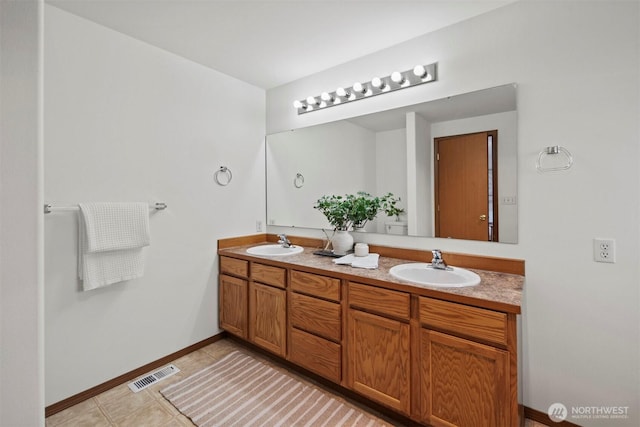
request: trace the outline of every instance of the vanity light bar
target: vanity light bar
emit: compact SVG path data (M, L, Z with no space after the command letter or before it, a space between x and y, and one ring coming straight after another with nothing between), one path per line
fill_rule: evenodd
M358 100L381 94L436 81L437 79L437 63L433 63L428 65L418 65L412 69L401 72L395 71L391 75L383 77L375 77L366 82L355 82L352 86L347 88L341 87L332 92L324 92L317 96L310 96L303 100L294 100L293 105L297 110L297 114L302 114L317 110Z

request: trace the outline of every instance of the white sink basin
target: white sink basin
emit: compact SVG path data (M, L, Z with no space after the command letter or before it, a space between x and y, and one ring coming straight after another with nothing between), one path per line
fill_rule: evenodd
M468 270L456 267L448 267L452 270L441 270L432 268L430 264L426 263L408 263L395 266L390 269L389 273L396 278L410 282L417 285L422 285L436 287L465 287L478 285L481 280L477 274Z
M299 246L293 246L286 248L278 244L271 244L269 245L261 245L252 247L247 249L247 253L254 255L269 256L285 256L297 254L303 252L303 248Z

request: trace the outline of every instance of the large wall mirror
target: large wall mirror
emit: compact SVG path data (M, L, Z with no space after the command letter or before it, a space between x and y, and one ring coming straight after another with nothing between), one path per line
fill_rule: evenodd
M269 225L309 228L331 228L323 215L312 207L322 195L342 195L364 191L374 195L382 195L390 192L401 199L398 205L405 210L400 217L388 217L383 213L367 224L365 232L517 243L517 135L516 84L501 86L330 123L269 135L266 139L267 192L267 220Z

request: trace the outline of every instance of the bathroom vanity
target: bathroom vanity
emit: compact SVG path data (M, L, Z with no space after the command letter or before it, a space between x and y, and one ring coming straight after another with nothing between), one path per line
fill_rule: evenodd
M248 254L247 249L262 243L278 241L272 234L219 240L219 316L222 329L271 353L418 422L435 426L518 426L524 423L519 402L518 321L524 276L524 261L445 253L444 258L451 265L473 269L481 278L480 285L463 288L440 288L417 286L397 279L388 273L391 267L408 262L429 262L431 252L373 246L372 252L380 253L379 268L371 270L333 264L332 259L312 254L320 245L319 240L290 238L293 243L305 247L303 252L288 256L257 256Z

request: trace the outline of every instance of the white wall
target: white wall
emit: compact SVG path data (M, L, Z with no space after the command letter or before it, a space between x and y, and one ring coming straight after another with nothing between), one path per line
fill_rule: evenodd
M375 137L376 156L375 160L376 182L376 187L373 194L381 196L390 192L401 199L396 206L405 210L402 215L406 217L407 199L407 183L406 176L401 172L405 169L407 159L406 128L376 132ZM385 222L390 221L395 221L396 217L389 217L381 213L374 221L376 227L374 231L380 233L385 233Z
M372 131L348 122L337 122L322 126L275 134L267 136L267 183L268 195L267 218L268 224L297 227L314 227L332 229L323 214L312 207L323 194L354 194L359 191L374 192L376 169L370 167L375 163L375 135ZM304 182L301 188L296 188L293 183L297 173L303 174ZM322 146L320 150L314 148Z
M479 17L353 61L267 92L267 130L271 132L331 121L514 82L518 83L518 151L519 243L515 245L441 239L375 235L366 236L377 243L429 249L437 245L442 250L526 259L526 285L523 304L524 404L545 413L551 403L560 402L568 406L630 406L628 420L572 420L584 426L636 426L640 424L639 385L640 334L639 301L640 206L639 109L639 11L637 2L525 2L510 5ZM439 81L433 83L299 116L290 105L293 100L356 80L436 61L439 65ZM538 152L549 145L564 145L574 154L574 168L561 173L539 174L534 167ZM592 262L592 240L595 236L616 238L617 262L613 265Z
M83 201L159 201L168 203L168 209L151 215L151 246L147 248L145 277L88 292L81 292L76 274L77 213L62 210L45 216L45 236L46 404L51 404L218 333L216 239L255 233L256 220L264 221L264 143L265 91L53 7L45 6L45 91L44 96L45 200L56 205L71 205ZM234 178L226 188L215 183L212 174L223 164L231 169Z
M41 1L0 2L0 266L0 426L31 427L44 425L43 315L42 304L43 291L42 266L42 192L41 162L42 156L41 117L42 35L41 31L42 7Z
M429 123L422 117L414 112L407 112L406 119L407 136L406 140L407 148L407 172L406 176L409 195L407 212L408 224L408 234L415 236L434 236L433 217L431 213L433 180L431 139Z

